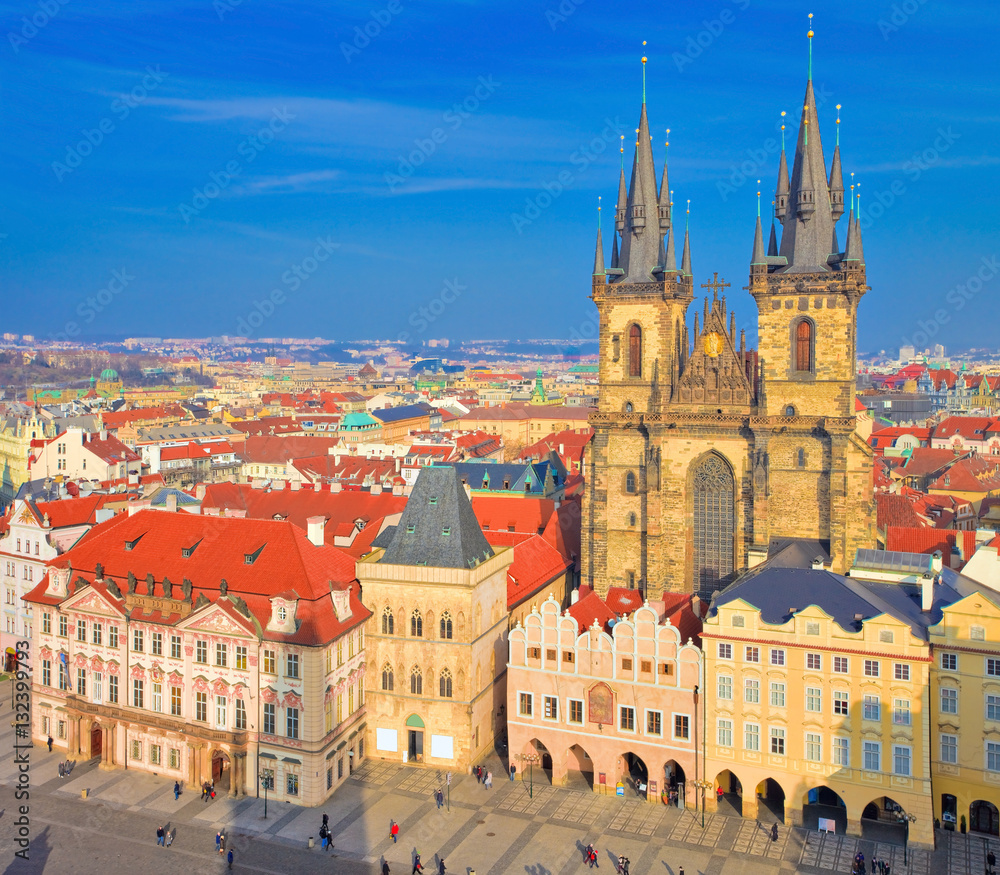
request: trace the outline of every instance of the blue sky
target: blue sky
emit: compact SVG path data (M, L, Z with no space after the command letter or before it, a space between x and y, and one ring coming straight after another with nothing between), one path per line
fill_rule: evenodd
M632 136L641 100L640 56L647 53L647 102L659 173L665 128L670 127L670 177L676 205L690 198L694 273L699 284L716 270L728 281L738 320L752 329L756 312L746 284L759 175L767 209L777 170L774 140L781 109L794 116L806 86L806 12L815 11L814 76L827 161L833 148L835 104L842 104L841 144L845 170L861 182L870 292L861 305L860 348L891 348L920 335L954 346L998 345L992 306L1000 287L992 261L1000 252L994 204L1000 173L1000 111L994 50L998 12L988 3L862 2L805 5L757 0L625 4L582 0L504 2L149 0L121 4L92 0L0 3L3 60L0 218L4 330L50 336L233 334L253 313L257 336L520 338L588 336L595 311L588 299L598 196L603 195L605 240L610 240L619 161L619 130Z

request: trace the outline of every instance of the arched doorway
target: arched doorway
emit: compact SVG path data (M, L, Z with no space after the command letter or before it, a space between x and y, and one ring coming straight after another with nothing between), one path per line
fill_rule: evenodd
M969 822L971 831L993 835L1000 835L1000 814L996 805L988 801L982 800L975 800L970 806L970 813Z
M803 827L810 830L820 829L821 821L825 831L832 821L835 834L846 834L847 826L847 813L846 804L838 793L826 786L809 789L802 809L803 817Z
M717 808L718 813L723 814L742 817L743 811L743 794L742 785L738 777L729 770L724 770L717 775L714 782L716 790Z
M212 765L212 780L215 786L216 793L220 795L224 792L228 792L230 788L231 772L229 756L221 750L215 749L212 753L211 763Z
M638 755L631 752L627 752L621 756L622 772L622 782L629 787L638 795L645 798L647 793L649 773L646 764Z
M686 777L683 767L674 760L669 760L664 767L664 787L666 791L668 805L683 808L685 807Z
M574 744L566 752L566 787L573 788L592 790L594 779L594 768L592 760L584 748L578 744Z
M779 783L773 779L767 778L757 786L756 793L758 800L758 819L762 821L771 821L784 822L784 812L785 792Z
M693 499L693 584L695 592L703 598L710 598L713 591L722 587L732 575L735 563L735 481L729 465L719 456L713 453L696 464L692 471L691 484Z
M406 719L407 735L407 761L419 763L423 761L424 755L424 733L425 725L422 719L417 714L412 714Z
M516 758L520 760L522 779L528 780L532 783L552 783L552 757L545 745L535 737L525 745L521 754Z
M99 723L96 722L92 724L90 735L90 754L91 758L101 757L103 750L103 732Z
M862 835L861 839L894 844L901 846L904 844L906 829L901 819L905 813L901 806L889 797L883 796L873 800L864 807L860 819Z

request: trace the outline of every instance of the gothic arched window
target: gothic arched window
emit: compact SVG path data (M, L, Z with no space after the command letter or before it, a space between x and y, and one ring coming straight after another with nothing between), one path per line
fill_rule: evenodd
M727 463L720 456L712 454L701 461L694 470L692 479L694 520L693 545L694 589L703 598L708 598L730 578L734 569L735 525L736 521L735 502L735 480Z
M802 319L797 325L795 331L795 370L799 372L810 372L813 368L813 324L806 319Z
M440 697L445 698L452 698L453 692L453 686L452 675L448 669L444 669L441 673L439 680L439 689Z
M799 448L797 452L797 466L800 468L804 468L806 464L805 451L803 448Z
M416 665L411 670L410 681L411 695L422 695L422 674L420 669Z
M382 690L387 691L393 691L394 687L394 675L391 665L387 662L382 669Z
M394 634L394 618L390 607L386 607L383 612L382 617L382 634L386 635L390 635Z
M629 377L641 377L642 373L642 333L641 328L636 324L632 324L629 329Z
M411 616L411 629L410 631L411 637L422 637L422 616L419 610L414 610Z
M629 523L628 523L630 527L634 527L637 522L637 518L635 513L630 513L629 516Z
M630 471L626 473L625 482L625 492L631 494L635 494L637 489L636 476L634 472Z
M449 640L453 638L453 624L450 612L446 611L442 615L440 621L440 639L449 639Z

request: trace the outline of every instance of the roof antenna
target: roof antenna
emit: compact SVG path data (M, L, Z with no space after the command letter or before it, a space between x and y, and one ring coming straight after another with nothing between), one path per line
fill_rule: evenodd
M814 33L812 26L813 13L809 13L808 17L810 25L807 35L809 42L808 78L811 82L812 76L812 41Z
M646 79L645 66L647 62L647 58L644 54L641 59L642 67L642 78L643 84L642 99L642 103L646 104ZM648 42L644 39L641 45L645 46Z

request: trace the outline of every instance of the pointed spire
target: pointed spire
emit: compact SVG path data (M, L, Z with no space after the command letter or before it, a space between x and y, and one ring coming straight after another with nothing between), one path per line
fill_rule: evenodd
M783 219L786 214L790 187L788 169L785 148L785 129L784 118L787 112L781 111L782 121L781 127L782 135L782 146L779 161L778 179L776 188L775 209L776 218Z
M687 205L685 227L685 234L683 248L681 271L684 276L691 277L692 275L691 258L689 236L689 228L690 200L688 200Z
M696 344L699 337L700 337L699 318L698 314L696 311L695 314L694 321L693 338Z
M619 259L618 236L617 232L615 232L613 238L613 247L611 261L611 268L616 270L619 266Z
M761 265L766 266L767 262L764 246L761 221L759 214L756 221L755 233L751 261L751 265Z
M831 253L833 255L839 255L841 250L839 249L839 245L836 227L835 224L832 230Z
M664 264L664 271L672 271L676 272L677 266L674 241L675 233L675 229L671 228L666 237L666 244Z
M618 199L616 205L615 225L617 233L624 233L625 227L625 220L627 205L627 192L625 176L623 167L621 168L618 193Z
M602 237L600 196L599 195L598 216L598 225L594 267L593 276L605 276L605 270Z
M844 188L839 145L839 129L840 121L839 112L841 105L837 104L838 116L836 120L837 143L835 147L832 159L829 181L829 192L832 217L835 224L844 213Z
M849 213L848 221L847 240L844 256L844 261L859 264L864 264L864 258L860 225L860 192L857 196L857 217L855 213L852 196L852 207Z
M774 216L774 206L772 203L772 218L767 253L768 256L777 256L778 252L775 217Z
M660 227L663 231L671 227L671 211L670 194L668 178L668 165L669 139L670 129L666 129L666 136L664 162L658 195Z
M623 281L629 283L651 281L660 255L659 233L644 233L649 219L655 217L655 227L659 227L657 189L646 107L643 103L640 113L635 154L625 216L626 230L622 232L620 255L620 266L625 272Z

